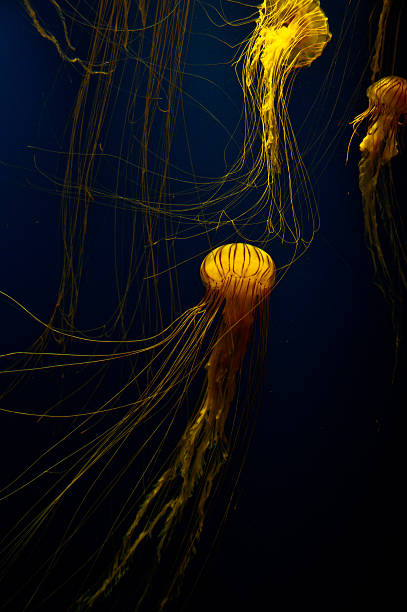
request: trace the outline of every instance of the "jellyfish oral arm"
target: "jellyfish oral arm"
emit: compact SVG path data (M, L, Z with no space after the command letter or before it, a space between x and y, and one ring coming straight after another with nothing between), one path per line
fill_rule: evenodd
M213 350L207 365L207 389L205 402L208 420L214 420L213 441L224 440L224 428L231 404L235 395L236 383L236 377L241 367L249 340L252 323L252 317L248 315L230 327L229 323L224 320L228 318L224 312L224 319L219 334L219 339Z

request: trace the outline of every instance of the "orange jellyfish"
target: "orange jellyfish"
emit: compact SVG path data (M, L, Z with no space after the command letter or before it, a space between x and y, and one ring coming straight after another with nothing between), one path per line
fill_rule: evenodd
M369 86L367 93L369 104L368 108L354 119L352 123L355 132L364 119L368 120L367 134L360 144L361 158L359 165L359 185L362 196L366 233L377 279L383 291L393 304L393 317L396 333L396 347L398 342L401 294L407 287L407 253L402 237L402 228L397 220L397 203L389 194L389 187L392 183L391 176L384 178L383 171L390 166L390 162L399 152L399 131L405 126L407 117L407 80L397 76L387 76ZM390 244L383 247L383 238Z
M369 101L368 109L356 117L352 123L355 128L367 117L369 123L366 137L362 141L360 145L362 156L361 165L365 165L361 170L361 176L362 186L366 179L364 175L376 176L382 165L387 163L398 154L397 134L399 126L405 125L405 116L407 112L407 80L396 75L383 78L369 86L367 93ZM365 190L361 187L362 192Z
M241 243L236 243L215 248L204 260L201 267L201 277L206 290L204 301L210 315L223 305L222 318L207 365L207 381L202 401L191 418L181 439L176 448L170 465L157 480L141 505L134 520L125 535L122 546L107 577L97 591L85 599L91 607L99 597L108 592L111 587L124 573L132 556L144 540L151 537L158 530L158 559L162 554L164 545L171 536L188 502L195 496L194 513L189 522L189 531L180 565L169 591L184 573L202 531L205 515L205 505L211 493L215 479L228 455L228 446L225 428L230 408L235 396L237 381L250 338L256 309L260 310L261 328L266 326L270 293L275 282L275 266L269 255L259 248ZM162 608L170 594L170 591L160 603Z
M95 502L92 498L93 479L99 480L138 425L148 423L154 415L164 414L162 418L167 434L195 374L206 364L206 382L182 435L175 440L169 455L156 474L144 469L119 513L128 519L132 511L134 518L121 529L122 543L104 579L100 570L91 581L95 586L88 588L77 602L78 607L86 609L101 602L133 565L137 572L137 553L144 554L142 544L148 540L156 542L157 572L173 535L179 532L180 523L184 518L188 526L177 541L177 560L160 600L160 610L179 584L194 553L204 525L208 501L212 496L218 474L231 455L229 447L236 448L238 436L244 436L238 423L244 414L244 408L232 417L228 415L234 401L244 358L256 325L259 338L253 363L247 375L251 406L259 384L251 377L259 375L265 352L268 323L269 298L275 281L276 269L271 257L262 249L243 243L234 243L216 248L206 256L201 266L201 276L206 292L200 303L187 311L164 332L161 341L156 337L153 349L163 349L161 366L154 351L149 367L157 370L130 405L126 402L118 406L113 403L132 385L138 386L138 374L134 374L122 390L114 394L114 398L92 413L66 415L82 419L80 426L74 424L72 432L61 441L63 445L73 436L74 450L63 458L57 457L54 463L47 458L52 449L44 453L19 477L3 490L3 499L52 474L56 474L55 481L41 500L47 499L46 506L38 511L38 503L11 531L2 553L3 560L14 560L26 554L32 538L47 525L64 500L68 501L83 480L85 490L63 531L63 535L51 557L41 566L41 577L31 601L50 578L48 573L64 550L85 524L84 515L88 520L117 484L116 479L106 487L104 496ZM98 424L98 434L77 446L74 435L93 431L93 417ZM96 558L118 528L123 518L114 521L106 538L103 533L101 549L95 552ZM106 429L101 431L100 420L111 408ZM141 606L146 594L151 596L148 583L144 594L133 603ZM219 317L219 323L208 345L208 332ZM134 495L139 486L143 491L135 508ZM135 448L133 462L148 441ZM127 358L150 349L122 353ZM110 417L118 413L118 420L112 426ZM154 451L154 463L163 443ZM81 567L81 559L76 559L77 567ZM136 584L136 588L143 590L144 585ZM106 359L120 357L116 354Z

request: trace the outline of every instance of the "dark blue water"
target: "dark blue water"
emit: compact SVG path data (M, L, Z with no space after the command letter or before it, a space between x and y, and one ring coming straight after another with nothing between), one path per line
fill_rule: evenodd
M369 29L370 2L341 2L324 3L333 37L320 59L297 76L289 109L318 203L321 227L307 253L290 270L272 294L268 353L265 368L263 394L247 462L227 521L206 564L202 556L194 567L203 569L199 583L189 577L174 610L296 610L304 606L319 610L365 610L382 600L382 609L393 609L392 599L401 586L396 556L399 546L401 472L400 461L404 432L399 418L406 399L404 344L394 380L394 339L390 309L376 285L365 240L357 173L358 151L356 137L346 166L345 159L351 129L347 124L366 107L365 90L369 83L368 52L373 36ZM20 3L2 1L0 8L1 93L0 98L0 175L1 197L0 240L0 288L46 321L54 306L62 264L60 194L71 114L81 70L62 62L51 43L38 35ZM197 3L191 29L186 72L183 83L188 130L197 175L222 176L225 160L237 157L242 131L232 134L241 114L241 92L231 65L231 47L250 33L251 25L219 30L208 17L220 22L212 8ZM113 207L96 202L89 229L89 247L78 327L99 327L110 317L115 307L112 235ZM57 425L40 426L32 420L4 415L1 437L4 479L31 458L33 450L57 434ZM189 260L180 266L180 312L200 300L199 264L209 245L205 236L175 243L177 261ZM4 298L0 298L2 352L27 349L39 334L38 325ZM7 399L17 411L45 405L51 383L43 376ZM178 168L191 168L181 121L177 124L173 162ZM405 154L394 164L394 176L400 194L406 186ZM101 184L110 188L116 175L107 161L98 172ZM105 141L106 150L116 152L121 139L112 127ZM247 15L248 7L224 5L231 20ZM58 29L59 25L51 6L43 14ZM29 559L18 577L23 583L31 572ZM68 596L64 593L58 609L68 609ZM398 73L407 77L399 51ZM66 560L66 572L72 571L76 559ZM112 121L120 121L120 98ZM393 37L388 38L386 61L392 50ZM224 239L240 240L227 230ZM166 286L163 278L161 290L164 306ZM115 609L128 610L122 599ZM52 542L52 528L43 537ZM276 245L276 253L284 258L282 248ZM137 335L139 319L130 333ZM126 144L137 152L137 143Z

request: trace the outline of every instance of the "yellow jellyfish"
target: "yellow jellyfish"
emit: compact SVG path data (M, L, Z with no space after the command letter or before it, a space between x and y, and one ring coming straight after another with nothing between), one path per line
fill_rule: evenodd
M235 398L240 373L255 324L258 329L258 343L254 376L260 370L267 336L269 302L276 275L276 268L270 256L259 248L243 243L233 243L216 248L206 256L201 266L201 275L206 294L199 305L183 314L157 344L164 348L164 363L160 367L155 357L150 363L159 369L147 386L117 423L98 433L94 439L77 448L65 459L59 459L35 475L28 471L2 492L5 498L29 485L24 480L32 483L49 474L57 473L56 483L51 488L51 499L41 511L33 517L20 521L10 535L10 542L3 551L3 559L23 552L33 536L55 512L61 503L86 475L96 469L102 474L136 426L151 419L154 408L162 412L163 404L168 405L170 415L184 399L192 377L206 362L206 379L203 390L182 436L161 471L144 494L134 518L124 534L123 542L104 580L78 600L78 606L91 607L106 596L130 568L135 554L145 540L155 539L158 564L164 556L166 548L188 506L188 527L178 547L179 561L160 603L161 609L179 583L194 553L204 525L205 515L217 475L229 456L229 434L233 433L235 445L239 429L236 425L238 416L228 417ZM78 517L78 526L71 520L53 558L44 565L49 568L84 522ZM89 517L96 509L93 501L90 511L85 508L89 496L87 492L79 503L82 514ZM220 318L216 331L202 355L203 343L211 327ZM92 431L91 414L81 415L86 417L79 429ZM96 410L93 415L98 421L109 406L106 402L101 410ZM253 401L253 380L249 380L252 405ZM179 400L174 400L173 390L178 389ZM138 350L122 355L128 357L137 355ZM139 479L144 482L146 474Z
M287 141L290 129L287 113L287 101L292 81L285 92L287 80L297 69L308 66L321 55L331 36L328 25L328 21L320 6L319 0L263 0L254 33L245 51L243 80L246 96L255 103L260 113L262 128L262 159L265 160L270 182L281 169L281 154L279 150L279 140L280 132ZM292 154L292 144L288 141L285 144L285 156Z
M396 349L399 335L401 296L407 286L407 252L402 236L402 228L398 222L398 217L396 201L388 195L391 176L384 178L383 173L391 161L399 152L399 132L406 125L407 111L407 80L397 76L387 76L370 85L367 91L369 102L368 108L353 120L354 134L363 120L368 120L367 134L360 144L361 158L359 165L359 185L362 196L365 227L369 246L377 279L385 295L393 303L393 317L396 334ZM385 240L390 244L383 246Z

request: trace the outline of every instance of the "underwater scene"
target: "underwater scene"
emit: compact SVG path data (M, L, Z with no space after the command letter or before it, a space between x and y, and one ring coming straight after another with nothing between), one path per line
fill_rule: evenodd
M404 578L398 559L403 552L402 521L404 427L402 418L407 398L407 258L406 167L407 79L406 48L407 4L402 0L3 0L0 5L2 71L0 166L2 213L0 224L0 446L1 458L0 611L220 612L226 610L397 610Z

